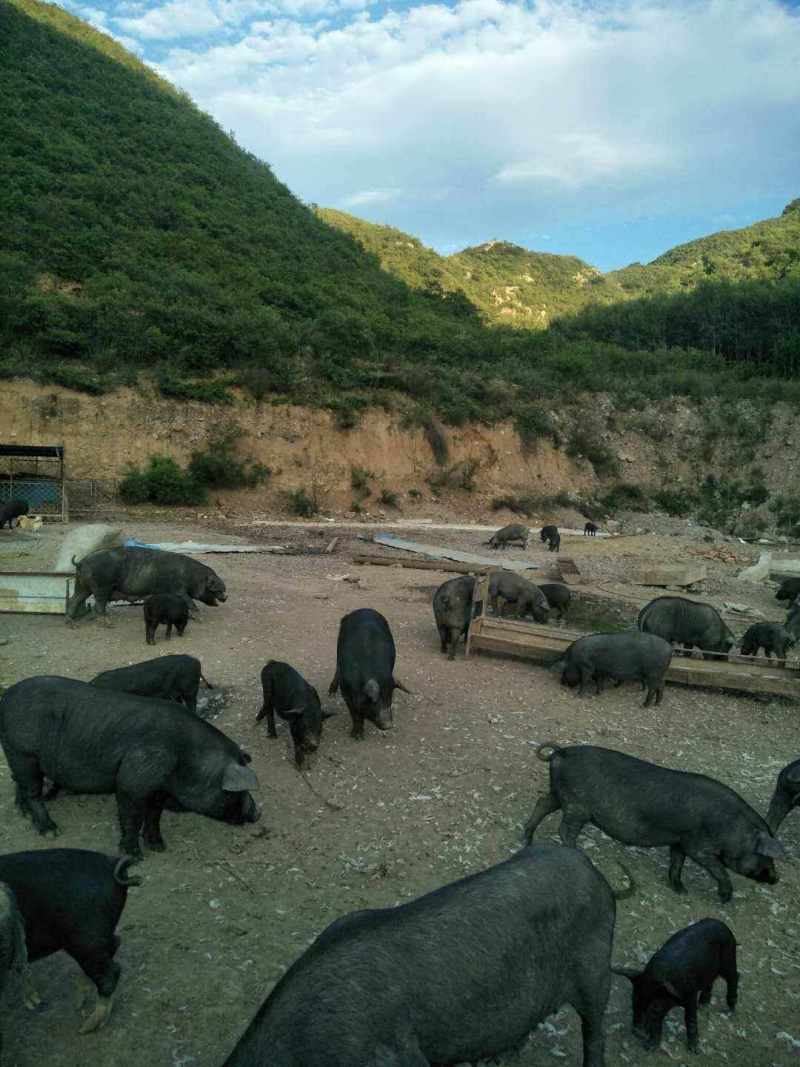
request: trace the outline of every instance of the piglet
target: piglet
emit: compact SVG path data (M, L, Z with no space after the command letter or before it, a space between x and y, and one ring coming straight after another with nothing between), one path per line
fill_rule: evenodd
M697 1016L698 996L700 1005L709 1004L713 985L718 976L726 980L728 1009L733 1013L737 1000L738 979L737 964L737 945L733 933L725 923L711 918L705 918L675 933L650 959L643 971L626 968L612 968L613 973L626 977L632 982L633 1030L648 1050L656 1049L661 1042L664 1019L671 1009L678 1006L683 1006L689 1051L699 1053Z

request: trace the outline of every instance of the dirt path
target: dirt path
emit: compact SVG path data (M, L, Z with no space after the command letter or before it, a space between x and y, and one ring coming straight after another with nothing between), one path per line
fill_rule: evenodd
M799 754L797 706L669 686L661 708L643 710L637 685L580 700L546 670L520 662L480 656L451 663L440 655L429 600L444 575L391 568L352 567L349 554L363 544L343 537L335 555L208 557L229 584L229 602L190 625L183 640L146 648L140 608L115 608L113 629L87 623L71 631L59 617L0 616L8 680L46 672L79 678L156 655L185 650L202 658L205 673L229 698L216 724L249 749L261 784L262 824L241 830L195 816L165 814L163 826L168 852L147 856L120 923L122 976L112 1019L105 1031L81 1038L72 1001L73 961L58 955L31 968L48 1006L40 1016L26 1013L13 982L2 1011L7 1065L66 1067L113 1063L119 1067L219 1067L275 980L328 922L352 909L396 904L502 859L519 846L522 826L546 780L546 767L534 758L533 746L543 740L595 742L671 766L713 774L764 812L780 767ZM722 1015L722 985L699 1021L705 1067L787 1067L798 1062L800 1039L798 921L800 814L788 817L782 835L791 854L774 889L735 876L732 905L720 908L711 879L691 863L687 865L688 896L677 897L666 887L666 852L623 848L592 829L580 841L613 883L620 877L613 858L621 855L639 883L635 897L619 905L615 957L620 964L641 962L676 929L709 914L730 923L740 943L741 997L736 1016ZM414 693L395 697L395 730L385 736L368 726L364 743L351 741L347 711L338 699L310 777L316 796L289 762L286 732L271 742L253 720L260 703L259 670L270 657L296 664L323 695L333 674L337 626L342 613L371 605L388 617L398 646L397 675ZM576 537L568 548L590 580L621 580L627 567L646 558L677 560L694 546L678 538L639 538L600 542ZM609 1065L654 1066L662 1056L689 1065L680 1015L670 1015L663 1053L645 1054L630 1035L629 987L615 978L607 1020ZM117 831L112 797L63 797L50 806L62 830L59 845L116 851ZM567 1008L540 1027L515 1062L526 1067L578 1062L579 1025ZM0 760L0 850L43 847L14 809L8 770ZM134 534L144 540L219 540L202 526L138 525ZM730 597L736 566L710 563L710 594ZM752 605L776 616L770 590L755 588L748 596ZM287 529L281 538L318 547L327 539ZM474 534L454 530L446 542L460 548L474 547ZM559 820L545 822L539 836L552 838ZM531 555L545 560L545 550L532 546Z

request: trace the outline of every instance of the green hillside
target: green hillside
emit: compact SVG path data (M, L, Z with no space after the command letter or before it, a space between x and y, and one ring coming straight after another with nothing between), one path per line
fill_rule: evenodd
M731 282L793 280L800 282L800 198L791 202L778 218L763 220L743 229L719 232L673 248L647 265L633 264L608 275L628 296L642 296L657 293L674 293L689 290L706 281L727 281Z
M576 257L533 252L507 242L491 241L446 257L428 248L417 238L389 226L371 223L335 209L319 208L318 213L325 221L351 235L368 251L376 256L384 269L414 288L440 288L448 292L461 291L483 314L489 322L528 328L544 329L554 317L579 310L588 304L605 303L624 298L624 292L617 284L608 280L597 270Z
M268 392L289 393L301 384L303 398L314 401L316 388L372 385L390 355L393 367L404 360L474 350L484 332L464 298L414 292L388 274L350 238L326 224L276 180L267 165L237 147L210 118L107 37L57 7L26 0L0 2L0 38L3 42L0 94L15 105L0 111L0 211L4 220L0 249L0 370L7 375L31 372L70 384L101 388L104 381L129 379L145 368L157 371L166 390L180 396L179 378L230 368L255 368Z
M684 292L708 281L748 282L800 279L800 199L789 204L779 218L762 221L743 229L720 232L673 248L647 265L636 264L605 274L576 257L530 251L507 242L491 241L449 256L440 256L416 238L389 226L374 224L339 211L319 208L319 214L329 223L353 236L366 250L376 255L384 269L414 287L440 286L447 291L461 290L489 321L536 329L546 328L555 318L629 299L652 295Z

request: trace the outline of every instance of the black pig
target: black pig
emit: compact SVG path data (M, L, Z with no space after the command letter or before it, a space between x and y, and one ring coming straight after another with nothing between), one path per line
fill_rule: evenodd
M560 533L556 525L546 525L540 532L540 540L547 543L549 551L554 552L560 550Z
M641 609L637 621L637 626L641 631L655 634L672 643L682 645L689 650L696 647L703 651L704 659L715 658L708 653L720 653L726 657L735 643L733 635L715 608L711 605L676 596L663 596L654 599Z
M475 581L473 576L465 575L445 582L436 590L433 599L433 609L436 623L440 638L442 653L447 653L452 661L455 657L456 645L462 636L466 639L473 612L473 601Z
M92 679L90 684L99 688L119 691L181 703L196 713L199 686L201 679L210 690L214 688L202 674L200 659L187 655L168 655L155 658L125 667L102 672Z
M24 922L18 908L13 890L4 882L0 881L0 996L1 998L9 975L15 973L25 981L27 995L27 955ZM2 1035L0 1031L0 1060L2 1057Z
M500 529L485 543L494 549L504 549L514 541L518 541L522 543L522 548L527 549L530 536L530 531L528 527L523 524L517 523L512 523Z
M213 607L227 599L225 583L212 568L185 555L162 550L133 547L119 547L95 551L77 562L72 560L76 570L75 590L67 605L67 622L74 620L85 610L85 602L92 594L95 599L95 610L98 616L105 617L109 600L120 599L136 602L154 593L168 593L189 597L192 601L197 600Z
M597 533L599 528L596 524L590 521L586 521L584 528L584 536L590 536L594 537Z
M387 620L377 611L365 607L347 614L341 619L337 643L337 668L329 689L332 696L339 688L351 714L352 724L351 737L363 740L365 719L371 721L381 730L388 730L393 726L392 703L394 689L410 692L393 675L396 656L395 645Z
M604 1016L610 984L610 954L616 915L615 896L608 883L581 851L552 845L523 849L504 862L399 906L354 912L333 922L281 977L226 1060L226 1067L425 1067L486 1060L522 1045L530 1031L566 1002L581 1016L584 1067L604 1067Z
M661 1043L664 1019L673 1007L683 1006L688 1048L693 1052L699 1052L697 1015L698 1001L702 1006L710 1002L713 984L718 977L725 978L727 1006L732 1013L735 1009L738 989L737 944L733 933L724 922L707 917L675 933L651 958L643 971L613 967L612 971L629 979L632 983L633 1030L648 1050L656 1049Z
M774 792L770 803L766 820L773 834L776 834L779 827L783 820L792 808L800 806L800 758L787 765L779 774Z
M780 625L771 623L758 623L750 626L743 636L741 646L741 654L747 656L751 655L756 656L762 647L766 656L769 660L775 654L780 666L784 664L788 651L796 644L797 638Z
M261 679L263 694L263 704L257 715L257 723L266 716L269 737L276 739L275 712L288 723L293 741L295 761L298 768L304 766L306 756L317 751L321 740L323 720L336 714L336 712L323 710L316 690L289 664L277 661L269 661L262 670Z
M559 621L563 621L567 614L572 597L570 589L565 585L557 583L544 584L538 587L544 595L550 608L556 611L558 615Z
M192 811L236 825L256 821L260 816L249 790L258 785L256 775L247 765L251 758L219 730L178 704L99 689L86 683L60 677L38 676L14 684L0 699L0 740L16 786L16 805L23 814L30 816L39 834L59 834L42 799L43 777L74 793L116 794L121 833L120 852L141 859L140 831L148 848L163 852L165 845L160 830L160 819L165 805L181 811Z
M93 851L73 849L47 849L0 855L0 879L12 889L25 925L28 960L32 962L62 950L72 957L97 988L98 999L94 1012L81 1024L80 1033L88 1033L105 1025L111 1013L112 997L119 979L120 969L114 958L120 942L114 932L126 902L128 887L140 884L140 879L126 877L125 871L131 862L131 857L113 858ZM41 1001L31 985L26 989L26 1003L33 1008Z
M13 499L0 505L0 529L2 529L7 522L9 529L12 529L14 520L29 513L29 505L27 501L19 499Z
M550 792L540 798L525 828L525 841L530 845L536 828L550 812L564 811L559 832L564 843L574 848L583 825L589 822L622 843L642 847L670 847L669 883L676 892L685 893L680 874L687 856L706 870L717 883L721 902L729 902L734 891L726 867L760 883L775 884L778 880L773 858L785 855L782 844L773 836L767 823L735 791L707 776L664 768L613 750L585 745L561 747L548 743L537 746L537 757L550 764Z
M166 625L166 641L171 639L173 624L179 636L183 636L189 617L189 601L187 597L179 595L166 593L148 595L143 602L143 610L146 632L146 644L155 645L155 637L158 626L162 624Z
M672 659L672 645L656 635L630 631L621 633L586 635L571 644L559 663L562 669L562 684L573 686L579 685L579 696L584 693L586 685L594 681L597 695L601 692L603 679L610 678L619 683L632 680L640 681L647 694L643 706L648 708L654 699L656 705L660 704L663 696L665 674Z
M533 583L513 571L499 570L491 573L488 590L489 601L495 613L499 613L499 599L504 600L503 609L507 603L514 604L520 619L530 614L536 622L547 623L549 615L549 604L543 592Z
M775 599L782 601L786 601L793 602L800 594L800 577L796 578L786 578L781 581L780 586L775 595Z

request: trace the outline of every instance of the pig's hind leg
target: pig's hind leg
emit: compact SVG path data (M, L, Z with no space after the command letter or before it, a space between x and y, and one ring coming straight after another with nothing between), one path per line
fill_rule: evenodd
M15 802L18 809L22 814L31 818L38 834L58 836L60 831L57 826L50 817L42 798L44 777L36 756L21 757L16 754L7 754L8 761L16 785Z
M78 1030L82 1034L91 1033L104 1026L110 1017L113 1004L113 997L120 975L120 966L112 959L118 944L118 939L112 936L106 945L93 945L88 949L84 947L66 950L72 955L87 977L97 989L97 1002L93 1011L84 1021Z
M687 892L681 877L686 855L682 848L676 844L670 847L670 864L668 876L669 883L671 887L676 893L683 894Z
M143 837L145 845L152 851L165 851L166 847L160 831L160 819L163 811L166 798L166 794L160 793L147 798L143 826Z
M560 809L561 805L559 801L553 792L548 793L539 797L533 812L526 824L524 830L524 840L526 845L531 845L534 833L539 824L550 814Z
M735 1011L738 995L738 983L739 977L737 968L736 951L736 946L733 944L724 950L721 962L720 973L726 982L726 999L728 1011L732 1013Z

